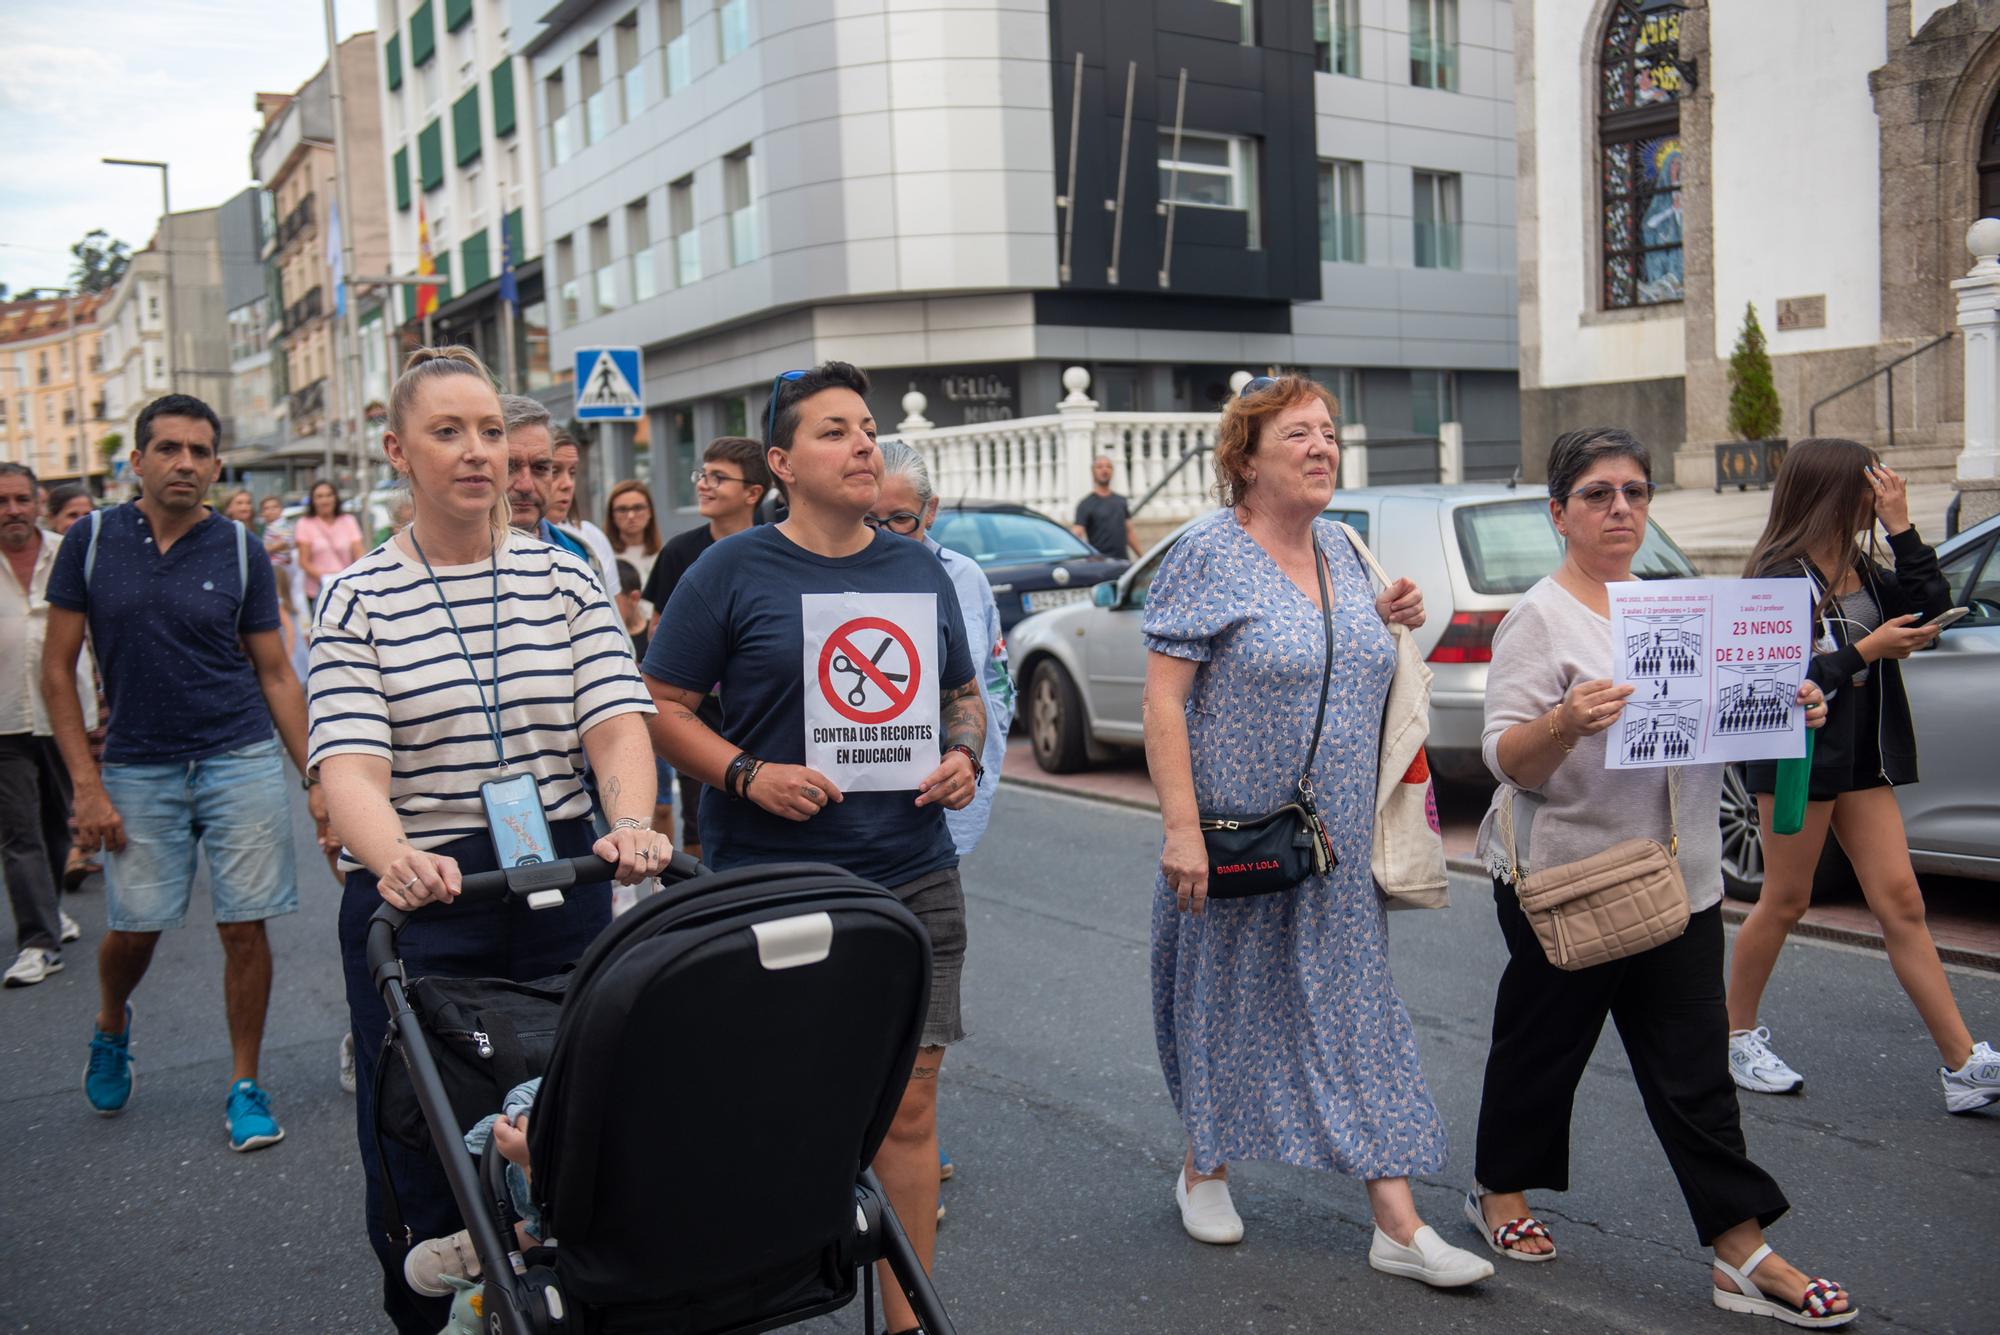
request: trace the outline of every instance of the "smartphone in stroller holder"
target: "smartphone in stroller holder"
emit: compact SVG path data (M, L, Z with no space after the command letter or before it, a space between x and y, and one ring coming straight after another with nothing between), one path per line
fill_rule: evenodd
M873 1263L885 1262L929 1335L956 1335L954 1327L874 1173L866 1169L902 1095L926 1005L930 975L928 941L915 917L889 893L830 866L791 864L714 873L678 852L662 875L664 890L610 924L574 969L530 1131L537 1202L558 1245L522 1253L516 1246L500 1157L490 1145L483 1161L458 1151L461 1129L422 1025L409 1002L395 935L411 915L384 904L367 928L368 960L426 1125L483 1270L486 1329L508 1335L544 1335L591 1326L601 1317L701 1335L768 1330L839 1310L861 1295L873 1319ZM762 1001L743 1010L782 1012L870 1036L817 1105L799 1144L833 1124L841 1153L814 1155L786 1171L815 1207L831 1207L845 1195L845 1226L839 1209L798 1207L784 1220L741 1208L708 1183L665 1212L647 1175L686 1164L648 1156L651 1138L614 1126L619 1081L636 1063L601 1060L602 1049L659 1032L636 1005L684 1007L689 987L712 985L719 961L742 994ZM612 864L587 856L465 876L457 903L512 897L527 901L611 878ZM776 967L759 960L756 925L783 924L803 915L826 915L834 923L831 959ZM766 1272L761 1243L782 1230L819 1251L805 1257L807 1274L830 1276L818 1290L784 1287L796 1277L793 1261ZM720 1115L728 1126L806 1104L749 1091L754 1107ZM844 1012L857 969L865 966L878 994ZM634 1241L633 1217L660 1220L652 1237ZM734 1218L754 1218L757 1230L735 1243ZM816 986L823 1004L798 1004Z

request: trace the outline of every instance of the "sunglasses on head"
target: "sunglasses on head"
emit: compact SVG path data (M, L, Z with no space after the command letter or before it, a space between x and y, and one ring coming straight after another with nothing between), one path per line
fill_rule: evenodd
M1270 376L1257 376L1245 382L1238 395L1239 398L1248 397L1271 387L1277 383L1277 378Z
M810 372L802 369L783 372L774 378L767 414L765 442L767 446L775 443L773 439L775 431L775 416L778 406L781 389L786 382L795 382L807 376Z

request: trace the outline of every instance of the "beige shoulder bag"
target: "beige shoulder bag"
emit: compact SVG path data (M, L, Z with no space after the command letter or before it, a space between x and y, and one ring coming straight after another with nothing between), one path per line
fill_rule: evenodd
M1380 736L1371 872L1387 909L1442 909L1448 907L1448 872L1425 747L1428 733L1431 675L1408 627L1392 624L1387 627L1397 648L1397 663L1385 704ZM1343 523L1338 526L1385 589L1392 583L1353 528Z
M1687 891L1677 857L1680 774L1678 766L1667 773L1671 839L1667 847L1652 839L1628 839L1592 856L1555 867L1525 872L1516 846L1514 808L1521 792L1510 787L1498 811L1519 904L1551 964L1572 971L1637 954L1680 937L1690 919Z

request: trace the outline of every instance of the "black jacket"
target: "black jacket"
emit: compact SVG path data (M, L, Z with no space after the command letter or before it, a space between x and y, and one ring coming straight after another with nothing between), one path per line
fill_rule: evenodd
M1853 780L1874 777L1854 774L1858 755L1880 754L1880 777L1895 785L1917 782L1917 756L1910 709L1897 660L1887 657L1867 665L1838 617L1814 626L1815 644L1829 633L1837 647L1830 653L1814 654L1807 675L1828 695L1829 717L1816 736L1810 797L1818 801L1855 786ZM1854 567L1875 599L1884 620L1917 612L1929 620L1951 608L1951 591L1939 568L1935 553L1912 528L1889 538L1896 569L1888 571L1859 556ZM1764 578L1813 578L1816 599L1830 585L1826 576L1805 559L1759 573ZM1775 792L1775 762L1760 762L1746 766L1751 791ZM1858 689L1851 679L1866 667L1871 668L1869 681Z

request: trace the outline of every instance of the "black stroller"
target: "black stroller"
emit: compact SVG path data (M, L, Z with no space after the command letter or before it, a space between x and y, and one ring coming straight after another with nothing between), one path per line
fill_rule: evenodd
M667 1331L698 1335L771 1330L845 1307L862 1290L869 1335L874 1335L872 1263L885 1260L928 1335L955 1331L869 1165L888 1131L913 1062L931 984L928 940L918 920L888 892L826 864L787 864L713 873L678 853L663 881L672 888L641 902L599 935L571 975L542 1089L528 1126L534 1191L550 1246L519 1252L503 1158L490 1146L478 1162L461 1147L462 1126L408 993L394 941L407 915L385 904L368 930L368 959L420 1109L483 1268L485 1328L504 1333ZM559 901L563 887L608 878L607 864L590 857L465 877L465 897Z

